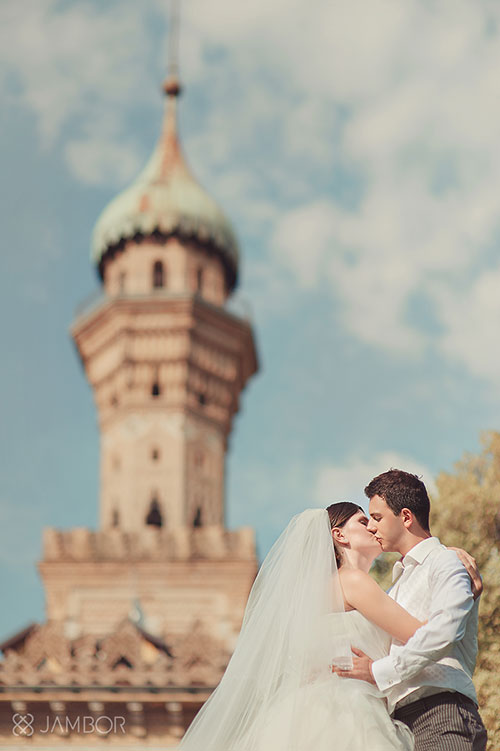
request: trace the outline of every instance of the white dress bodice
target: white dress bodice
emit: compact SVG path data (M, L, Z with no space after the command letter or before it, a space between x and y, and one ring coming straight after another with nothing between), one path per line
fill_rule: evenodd
M376 660L386 656L389 652L391 641L391 637L389 634L366 619L359 611L348 611L345 615L351 645L365 652L371 659Z
M284 739L288 738L287 731L293 723L297 731L294 740L294 749L300 751L412 751L414 747L413 737L408 728L401 723L392 721L387 710L385 699L375 686L364 681L340 677L330 672L324 679L303 685L294 694L283 697L269 708L268 717L257 744L257 751L289 751L289 747ZM388 654L392 637L370 622L357 611L350 611L341 617L351 644L375 660ZM337 634L339 614L329 615L332 640Z

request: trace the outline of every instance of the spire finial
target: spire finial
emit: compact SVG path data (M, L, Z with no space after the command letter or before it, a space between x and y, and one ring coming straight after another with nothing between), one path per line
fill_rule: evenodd
M170 97L177 97L181 92L181 88L179 80L179 8L179 0L170 0L169 34L168 35L168 54L167 77L163 86L164 92Z

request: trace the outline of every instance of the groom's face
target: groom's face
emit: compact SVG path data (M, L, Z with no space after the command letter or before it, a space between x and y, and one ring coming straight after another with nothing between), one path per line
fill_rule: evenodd
M401 516L396 516L381 496L375 495L370 499L369 508L370 518L368 528L375 536L382 548L383 552L396 551L399 549L400 540L405 528L402 521Z

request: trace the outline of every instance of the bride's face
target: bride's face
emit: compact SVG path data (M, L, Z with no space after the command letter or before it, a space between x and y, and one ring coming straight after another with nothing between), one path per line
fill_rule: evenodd
M382 552L381 546L375 537L373 533L368 530L367 526L369 521L366 515L361 510L351 517L342 527L342 532L351 549L357 552L361 552L367 554L373 554L374 558Z

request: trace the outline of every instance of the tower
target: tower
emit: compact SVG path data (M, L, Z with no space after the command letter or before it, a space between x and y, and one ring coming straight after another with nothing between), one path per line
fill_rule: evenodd
M238 280L239 250L232 228L219 207L194 178L184 158L177 133L177 108L180 90L175 63L164 86L166 105L161 135L150 161L134 183L107 206L95 226L91 253L103 286L100 296L81 307L71 331L96 404L100 435L99 529L44 530L43 557L38 567L45 587L47 623L34 623L0 644L4 659L0 661L0 740L24 746L26 734L35 742L46 742L44 727L51 727L50 743L64 747L81 744L81 733L96 746L109 745L109 734L133 748L175 744L218 682L234 646L257 567L253 529L227 530L224 523L226 450L242 389L258 368L251 323L230 311L227 304ZM17 734L12 717L33 722Z
M49 619L69 624L70 629L97 634L113 628L140 603L140 617L151 631L165 637L185 633L196 621L230 645L239 628L246 598L257 569L252 529L229 532L224 525L226 450L242 389L258 367L251 323L229 311L227 304L238 280L239 250L232 227L217 204L194 178L184 157L178 137L177 110L181 87L173 64L163 88L166 99L163 126L155 150L141 175L106 207L97 222L92 239L92 257L102 284L102 295L80 310L71 331L96 403L100 433L100 507L98 532L82 529L68 531L46 530L42 572Z
M76 319L72 332L96 400L101 434L101 476L100 529L137 530L146 525L174 527L223 524L224 517L224 462L233 417L238 408L240 392L257 367L252 332L248 323L230 314L224 306L235 285L238 271L238 247L230 225L212 198L196 182L184 161L177 135L176 110L180 87L175 77L165 82L166 110L162 134L147 167L137 180L104 210L94 231L93 254L106 293L101 305Z

